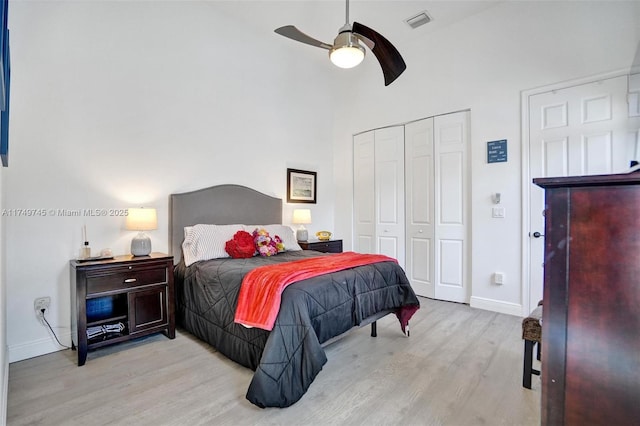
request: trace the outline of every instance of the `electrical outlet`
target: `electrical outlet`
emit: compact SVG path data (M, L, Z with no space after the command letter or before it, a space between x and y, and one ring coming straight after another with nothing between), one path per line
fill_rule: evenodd
M37 314L41 315L42 314L41 310L44 309L48 309L50 305L51 299L50 297L46 296L47 297L42 297L34 299L34 308Z

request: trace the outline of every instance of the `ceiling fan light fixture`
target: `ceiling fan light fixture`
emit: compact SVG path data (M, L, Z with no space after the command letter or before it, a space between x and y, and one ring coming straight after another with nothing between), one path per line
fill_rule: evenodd
M338 35L334 41L333 48L330 49L329 54L331 62L335 65L341 68L352 68L360 64L363 60L365 56L365 49L359 42L352 32L343 32Z
M335 39L333 44L328 44L307 35L292 25L287 25L277 28L274 32L292 40L306 44L311 46L328 50L331 62L341 68L353 68L363 61L365 54L365 48L362 43L369 49L376 58L382 70L385 86L394 82L406 69L406 64L397 49L382 35L373 29L355 21L351 23L349 19L349 0L346 0L346 14L345 23L338 31L338 35ZM422 18L417 21L425 20Z

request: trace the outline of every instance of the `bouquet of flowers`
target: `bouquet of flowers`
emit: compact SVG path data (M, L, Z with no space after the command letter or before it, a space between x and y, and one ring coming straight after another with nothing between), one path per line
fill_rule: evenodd
M260 229L256 228L252 234L256 249L261 256L269 256L277 254L279 252L284 251L284 246L280 237L276 235L276 236L271 237L268 232L264 229Z

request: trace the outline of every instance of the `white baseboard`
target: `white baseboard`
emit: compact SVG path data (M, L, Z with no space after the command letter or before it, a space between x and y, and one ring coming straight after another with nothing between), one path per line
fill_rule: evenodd
M505 314L517 316L522 317L523 308L521 304L517 304L478 297L471 297L470 302L470 307L477 308L497 312Z
M59 345L51 335L49 337L9 346L9 351L8 355L9 363L15 362L59 351L66 349ZM62 334L59 334L58 337L63 344L70 346L71 338L70 332Z

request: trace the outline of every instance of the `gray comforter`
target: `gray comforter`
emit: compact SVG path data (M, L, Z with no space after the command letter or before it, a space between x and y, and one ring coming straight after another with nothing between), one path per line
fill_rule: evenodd
M258 256L248 259L220 259L198 262L187 268L182 262L175 269L177 319L186 330L210 344L227 357L256 371L245 397L259 407L287 407L302 397L327 360L321 343L358 325L366 318L386 310L396 310L398 317L405 321L419 307L419 303L401 267L393 262L382 262L340 271L291 284L283 291L280 311L272 331L245 327L234 322L235 307L243 276L255 267L315 256L331 256L327 254L306 251L288 252L269 257Z

